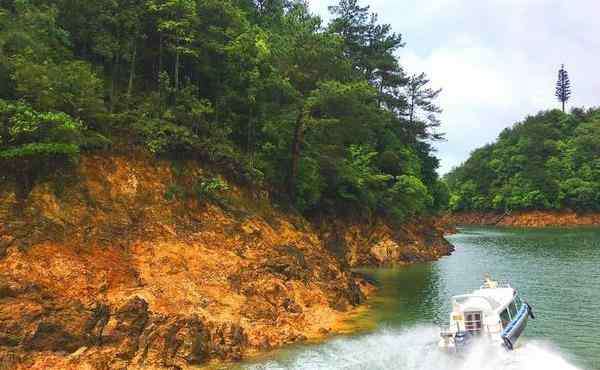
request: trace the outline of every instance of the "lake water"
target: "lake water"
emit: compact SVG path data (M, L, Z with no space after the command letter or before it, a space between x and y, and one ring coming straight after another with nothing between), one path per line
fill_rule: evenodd
M268 358L243 367L255 369L449 369L454 370L531 369L581 369L600 370L600 229L525 230L490 228L464 228L457 234L448 238L457 248L454 254L437 262L390 270L368 270L364 271L379 281L380 289L377 295L369 301L369 308L350 321L359 334L334 338L323 344L293 347L277 352ZM436 323L446 322L450 308L449 298L453 295L465 293L479 286L485 273L490 273L496 280L508 279L533 306L537 320L531 320L515 351L509 352L500 347L480 345L463 358L445 355L436 349L439 331Z

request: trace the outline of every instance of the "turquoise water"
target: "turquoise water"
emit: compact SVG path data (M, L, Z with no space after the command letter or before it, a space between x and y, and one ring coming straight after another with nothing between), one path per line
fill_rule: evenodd
M600 369L600 229L523 230L488 228L464 228L457 234L448 238L457 247L454 254L437 262L398 269L363 271L378 280L380 289L376 297L370 300L369 309L351 321L361 333L352 336L335 338L320 345L293 347L277 353L264 361L244 366L259 369L467 369ZM450 357L437 350L438 329L436 324L447 321L450 296L467 292L479 286L485 273L490 273L495 279L508 279L532 305L536 314L536 320L531 320L515 351L508 352L501 348L482 345L463 358Z

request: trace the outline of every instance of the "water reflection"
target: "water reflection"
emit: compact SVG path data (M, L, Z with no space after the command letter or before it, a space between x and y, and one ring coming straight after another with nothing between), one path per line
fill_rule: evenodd
M447 288L443 286L444 280L439 277L440 269L432 264L421 264L405 268L377 270L365 269L360 271L378 281L380 289L377 295L369 302L370 310L355 319L357 324L366 320L378 323L380 325L410 325L420 322L432 322L439 321L442 307L445 303L441 299L444 295L439 291ZM433 306L437 308L432 310Z

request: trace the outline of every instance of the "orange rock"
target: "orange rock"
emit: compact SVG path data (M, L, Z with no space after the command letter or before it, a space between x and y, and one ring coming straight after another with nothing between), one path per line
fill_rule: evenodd
M457 225L490 225L520 227L530 227L534 228L549 227L589 226L600 225L600 213L578 213L570 210L554 211L546 211L535 210L531 211L525 211L513 212L506 216L501 213L483 212L462 212L451 215L451 222Z
M193 176L174 176L168 162L155 160L146 154L137 152L127 156L85 156L80 160L76 181L57 195L49 183L37 184L19 212L13 191L0 189L0 362L10 367L27 369L146 368L185 368L213 360L237 361L246 356L289 343L320 339L341 328L343 320L375 289L368 281L348 271L347 266L396 264L414 260L430 260L451 250L441 240L439 229L431 220L393 229L382 221L367 227L357 219L352 222L330 221L317 227L296 215L285 214L245 189L234 186L228 196L233 208L225 210L217 205L203 202L193 198L168 200L164 194L172 183L191 191ZM196 176L204 171L190 161L184 172ZM339 254L332 245L340 246Z

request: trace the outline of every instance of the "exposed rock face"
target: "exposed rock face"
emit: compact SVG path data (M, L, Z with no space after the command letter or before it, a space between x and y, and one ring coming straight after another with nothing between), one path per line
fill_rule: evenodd
M507 215L500 213L470 212L456 213L451 216L451 223L458 225L476 225L489 226L491 225L517 227L535 227L533 228L545 227L593 226L600 225L600 214L596 213L578 213L568 210L561 211L533 211L513 212Z
M407 229L412 239L391 239L391 229L381 224L373 237L368 229L359 226L329 225L344 237L344 260L335 257L329 244L333 231L325 232L325 238L305 219L278 211L266 200L237 188L231 191L227 208L200 202L190 197L168 201L165 195L173 184L189 188L193 179L203 175L202 170L188 163L185 176L175 174L168 162L156 161L140 153L121 157L89 156L82 157L75 177L64 184L43 183L36 186L26 201L19 205L12 187L0 186L0 364L6 368L47 369L186 368L211 361L239 361L242 357L290 343L321 338L339 327L347 312L362 302L373 286L347 269L346 262L353 266L415 260L429 260L449 251L418 237L419 229Z
M321 227L323 236L338 257L346 264L352 267L379 266L391 266L402 265L410 263L432 261L448 255L454 250L453 246L444 239L444 235L453 231L449 226L446 218L421 219L394 229L380 218L370 222L364 222L341 220L328 220L322 223Z

